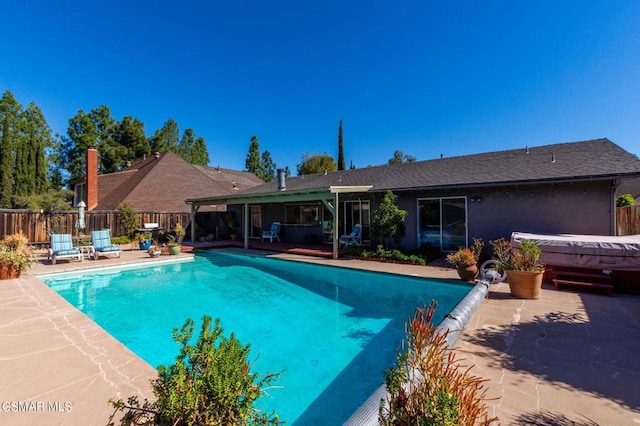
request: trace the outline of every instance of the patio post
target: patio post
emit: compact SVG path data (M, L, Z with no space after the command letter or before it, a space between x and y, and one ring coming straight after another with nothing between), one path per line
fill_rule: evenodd
M244 245L244 249L247 250L249 249L249 207L248 202L245 202L242 214L243 214L243 219Z

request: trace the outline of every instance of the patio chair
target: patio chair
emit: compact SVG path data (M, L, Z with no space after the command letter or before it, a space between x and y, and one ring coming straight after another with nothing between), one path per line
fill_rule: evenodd
M74 247L71 234L60 234L50 233L50 246L47 257L51 260L52 264L56 264L58 259L69 258L74 258L80 261L82 261L84 257L80 250L76 247Z
M339 239L339 243L341 246L354 245L358 246L361 244L360 242L362 226L359 224L354 225L350 234L342 235Z
M275 238L279 241L280 241L279 236L280 224L281 226L280 222L273 222L270 229L267 231L263 231L261 241L264 241L265 238L269 238L271 244L273 242L273 238Z
M99 256L115 255L115 257L120 257L121 248L111 243L110 229L103 229L98 231L91 231L91 237L92 241L93 253L94 260L98 260Z

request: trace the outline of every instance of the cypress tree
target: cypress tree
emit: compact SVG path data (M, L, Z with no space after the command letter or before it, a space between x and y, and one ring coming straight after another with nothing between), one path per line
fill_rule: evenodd
M342 121L341 119L339 124L338 147L338 170L345 170L345 158L344 153L343 134L343 130Z

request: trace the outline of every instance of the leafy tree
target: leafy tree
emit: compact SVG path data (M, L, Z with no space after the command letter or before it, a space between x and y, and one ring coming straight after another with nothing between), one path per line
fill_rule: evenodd
M156 131L150 139L150 144L152 152L158 152L162 153L171 150L177 153L178 152L179 134L179 129L177 124L173 119L169 119L164 124L162 128Z
M45 150L48 171L47 171L50 187L56 190L61 190L64 186L65 178L62 172L65 168L63 163L62 150L64 136L57 133L53 139L51 147Z
M405 234L405 225L404 220L409 213L405 210L399 209L396 204L398 197L392 191L388 190L375 213L371 226L371 233L373 237L385 243L385 248L388 248L388 240L391 239L397 244Z
M635 200L633 196L630 194L622 194L616 197L616 206L618 207L631 206L635 204Z
M261 157L262 169L260 178L264 180L265 182L269 182L275 179L277 166L273 161L270 152L267 150L262 153Z
M304 175L328 172L333 172L337 170L337 163L331 156L325 153L323 154L317 154L311 155L307 153L302 155L302 163L297 166L298 175Z
M250 371L251 365L248 359L250 345L243 346L233 333L227 338L218 318L214 321L213 328L211 317L204 315L202 319L201 331L196 341L191 344L194 328L194 320L188 319L178 332L177 328L173 330L173 338L180 348L174 364L167 366L162 365L157 368L158 378L152 381L153 392L158 399L151 404L147 399L141 405L135 397L130 397L125 404L124 400L108 401L119 411L127 410L121 424L223 425L280 425L279 417L274 413L269 414L262 412L253 406L256 400L264 394L264 390L278 377L280 373L257 374ZM110 419L114 419L115 411Z
M341 119L339 124L338 139L338 162L337 166L338 170L345 170L344 144L343 141L343 130L342 121Z
M260 150L259 143L257 136L252 136L250 142L249 151L246 157L245 164L245 171L253 173L258 177L262 178L261 174L263 170L262 162L260 154Z
M209 162L209 155L206 143L204 137L198 137L195 142L194 146L191 153L191 163L199 165L207 165Z
M80 109L74 118L69 119L69 126L67 132L68 138L63 139L62 149L63 151L63 160L67 167L71 180L80 178L84 176L86 168L85 161L87 148L97 147L100 155L101 167L112 168L113 157L110 151L113 145L111 139L113 135L115 120L111 117L109 108L103 104L87 113ZM104 154L101 150L101 148L105 150Z
M408 163L416 161L416 157L409 155L405 155L402 151L396 150L394 153L393 158L387 161L389 165L396 164Z
M21 114L22 107L17 101L11 92L7 90L0 99L0 128L2 132L0 143L0 208L12 208L12 198L14 189L15 143L18 139L20 135L19 119Z
M113 139L113 143L109 150L110 160L110 168L106 168L105 160L103 160L104 167L102 171L106 173L118 170L126 160L133 161L139 158L144 154L149 154L151 151L149 140L145 137L144 125L141 121L130 116L125 116L122 120L115 125ZM102 148L101 152L103 156L107 154L107 150Z
M183 136L178 145L176 153L186 161L191 163L192 157L192 152L195 145L195 133L192 128L187 128L184 132Z

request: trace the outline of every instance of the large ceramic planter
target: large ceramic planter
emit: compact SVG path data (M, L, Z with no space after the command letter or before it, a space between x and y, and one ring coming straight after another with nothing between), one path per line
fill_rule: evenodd
M457 272L461 280L469 282L473 282L477 278L478 274L478 268L476 264L471 266L457 266Z
M507 270L506 273L512 296L525 299L537 299L540 295L544 272L537 272L521 271Z
M180 254L181 250L181 246L177 245L175 246L168 246L168 250L169 254L173 255L177 255Z
M152 243L152 241L150 240L144 240L139 242L139 246L140 250L148 250L150 247Z

